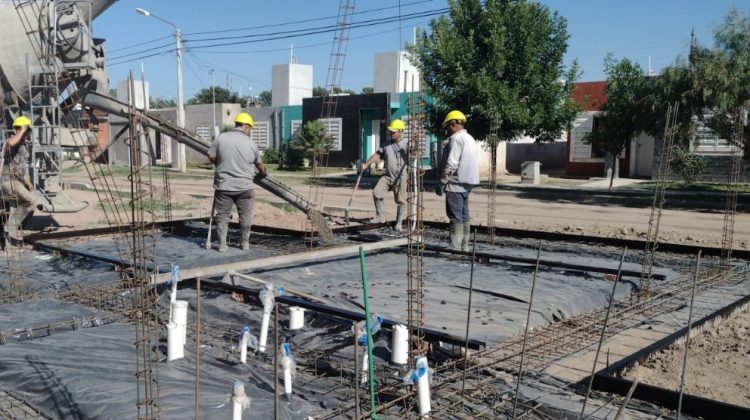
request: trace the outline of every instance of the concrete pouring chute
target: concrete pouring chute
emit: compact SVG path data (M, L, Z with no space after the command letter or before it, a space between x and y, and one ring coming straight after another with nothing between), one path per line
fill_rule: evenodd
M131 107L126 103L119 101L97 91L83 88L78 91L82 102L87 107L125 118L129 118L132 111L138 122L148 129L152 129L181 143L204 155L208 154L211 143L196 133L192 132L137 108L131 111ZM256 176L253 182L282 199L307 215L317 228L320 236L325 241L330 243L333 239L333 233L326 219L326 215L320 211L304 196L271 175Z

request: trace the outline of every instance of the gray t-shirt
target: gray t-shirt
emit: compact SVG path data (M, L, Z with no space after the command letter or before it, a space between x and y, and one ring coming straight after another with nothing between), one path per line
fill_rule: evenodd
M385 163L385 174L390 180L394 180L406 177L407 173L406 164L408 160L408 141L402 140L397 143L394 142L377 150L376 152Z
M246 191L252 188L253 178L256 172L255 164L263 163L256 144L243 132L239 128L232 131L220 134L209 148L208 155L215 157L215 164L214 189L225 191Z

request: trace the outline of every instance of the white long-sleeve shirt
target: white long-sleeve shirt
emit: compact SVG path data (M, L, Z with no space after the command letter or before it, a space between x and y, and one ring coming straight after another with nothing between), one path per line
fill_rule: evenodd
M472 187L479 184L479 176L478 147L473 137L465 130L461 130L450 137L443 149L441 160L441 182L447 184L445 190L451 192L466 192L471 191Z

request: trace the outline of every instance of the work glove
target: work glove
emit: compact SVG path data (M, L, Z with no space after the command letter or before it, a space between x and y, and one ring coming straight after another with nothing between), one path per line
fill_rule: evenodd
M440 183L436 186L435 191L436 195L439 196L443 196L444 189L445 187L443 183Z

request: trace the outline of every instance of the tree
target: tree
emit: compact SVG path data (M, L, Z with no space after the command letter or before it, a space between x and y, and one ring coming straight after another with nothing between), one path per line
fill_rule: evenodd
M469 117L468 130L476 137L485 140L492 131L498 141L510 141L525 135L533 136L540 142L555 141L573 121L579 109L569 95L578 72L576 62L566 71L562 63L569 37L566 27L566 20L545 6L520 0L449 0L450 15L431 20L431 34L420 34L415 45L408 46L421 72L427 92L435 99L434 103L427 106L428 119L435 133L448 110L455 109L463 111Z
M372 87L363 87L361 91L361 94L370 94L374 93L374 88Z
M188 104L202 104L223 103L242 103L242 99L236 92L232 92L227 89L217 86L213 86L213 91L211 87L201 89L201 90L196 93L194 97L187 101ZM213 99L215 94L215 100Z
M739 124L750 105L750 17L732 8L721 25L714 28L715 48L709 51L698 48L691 56L697 85L711 111L705 119L706 125L715 131L722 137L745 149L745 158L750 159L750 134L747 124ZM701 113L698 118L703 118L705 114Z
M328 134L325 124L319 120L313 120L305 123L302 127L297 141L292 143L292 147L300 152L312 162L312 168L314 174L319 161L324 155L328 153L333 146L333 137Z
M263 90L265 91L261 91L258 97L258 100L262 107L263 106L270 106L272 102L272 92L268 90Z
M177 106L176 101L170 98L154 97L150 97L149 101L151 110L152 109L173 108Z
M638 64L626 59L618 61L608 54L604 64L607 77L607 102L601 107L601 113L597 118L597 126L595 130L585 136L583 141L605 152L607 174L610 178L609 190L611 190L614 178L618 175L619 167L619 156L631 140L639 133L645 131L647 124L646 120L652 116L647 111L649 107L649 84L648 79Z
M312 93L313 97L323 97L328 95L328 90L324 87L320 86L316 86L315 88L314 86Z

